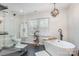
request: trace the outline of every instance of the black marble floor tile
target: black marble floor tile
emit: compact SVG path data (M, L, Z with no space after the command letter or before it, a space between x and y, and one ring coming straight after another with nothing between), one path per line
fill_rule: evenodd
M39 51L45 50L45 49L43 45L38 46L40 47L34 47L32 44L28 44L27 49L26 47L27 51L28 52L26 52L22 55L21 56L35 56L35 53ZM20 54L19 52L15 52L7 55L4 56L20 56Z

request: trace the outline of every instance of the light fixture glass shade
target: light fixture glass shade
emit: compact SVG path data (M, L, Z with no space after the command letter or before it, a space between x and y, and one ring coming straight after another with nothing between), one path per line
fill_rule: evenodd
M54 18L55 17L59 14L59 11L56 7L55 9L55 5L54 3L54 8L52 12L51 10L51 14Z
M59 10L55 8L52 12L51 11L52 16L56 17L59 13Z

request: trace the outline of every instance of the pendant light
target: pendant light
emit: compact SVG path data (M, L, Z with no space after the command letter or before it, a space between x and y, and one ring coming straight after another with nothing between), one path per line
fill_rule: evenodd
M56 7L56 3L54 3L54 8L52 12L51 10L51 14L54 18L55 17L59 14L59 11Z

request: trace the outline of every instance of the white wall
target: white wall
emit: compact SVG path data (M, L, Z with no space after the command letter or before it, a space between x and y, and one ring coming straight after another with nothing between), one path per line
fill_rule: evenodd
M68 31L69 41L73 43L74 44L79 48L79 4L71 4L68 10Z
M50 9L49 11L47 10L36 12L30 13L25 16L27 22L29 20L27 19L31 19L42 18L49 18L49 29L48 27L49 31L49 36L54 36L59 37L58 29L61 28L63 31L64 39L62 40L67 40L67 23L66 10L65 11L62 7L61 9L59 9L60 14L56 17L52 17L50 13Z

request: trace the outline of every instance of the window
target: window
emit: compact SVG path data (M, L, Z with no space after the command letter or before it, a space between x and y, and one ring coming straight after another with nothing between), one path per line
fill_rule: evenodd
M44 36L45 35L48 33L48 18L41 18L39 19L29 20L28 23L28 27L29 35L33 35L36 30L40 31L40 35Z

